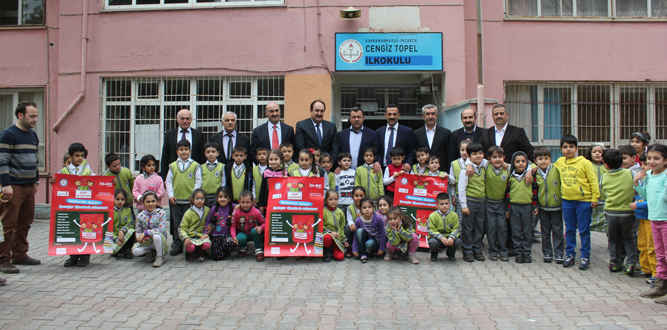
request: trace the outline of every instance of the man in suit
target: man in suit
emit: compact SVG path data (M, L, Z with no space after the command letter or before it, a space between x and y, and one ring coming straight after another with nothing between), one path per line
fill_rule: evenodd
M429 103L422 108L422 116L426 125L414 131L414 147L427 146L430 150L430 155L438 157L440 164L440 171L449 172L450 163L448 151L448 146L451 134L449 129L436 125L438 114L438 110L436 106Z
M191 112L187 109L181 109L177 114L178 127L165 132L162 153L160 160L160 174L165 181L169 170L169 165L178 159L176 144L182 139L186 139L190 142L192 151L191 158L195 161L201 164L205 159L203 147L205 140L203 133L195 129L190 127L192 122L192 117Z
M223 126L223 130L213 135L209 139L209 141L218 143L219 149L218 162L227 165L233 162L232 155L232 150L237 146L242 146L246 148L246 150L250 150L250 138L243 134L238 133L236 130L237 115L233 112L228 111L224 113L222 120ZM246 167L252 169L252 161L247 156L245 161Z
M336 125L328 121L323 120L326 109L325 103L321 100L314 100L310 106L310 118L297 122L295 133L295 157L298 157L298 152L303 149L308 149L309 147L318 146L323 154L325 151L331 155L334 166L337 164L337 158L339 151L340 143L337 131Z
M477 119L476 112L469 108L462 111L461 116L461 120L463 127L452 132L451 131L448 149L449 162L454 161L460 157L460 153L459 149L461 141L468 140L472 141L474 143L478 143L481 139L484 130L481 128L476 126L476 121Z
M393 104L389 104L385 109L385 117L387 121L387 125L376 130L378 142L378 152L376 155L376 161L381 163L385 167L391 163L390 152L393 147L401 147L404 151L406 156L404 160L403 170L409 172L414 161L414 136L413 129L403 125L399 125L398 121L400 114L398 107Z
M518 151L523 151L529 157L528 161L533 161L533 152L534 148L527 137L524 129L508 124L509 115L504 105L500 104L496 104L492 110L492 114L495 126L487 129L483 132L481 143L485 150L485 154L488 154L488 150L493 146L499 146L503 148L506 162L510 162L514 153Z
M363 126L364 118L363 111L357 107L353 107L350 111L350 115L349 119L351 126L343 130L338 133L339 140L341 141L340 148L340 152L350 152L352 159L352 163L351 168L355 169L364 164L363 154L366 149L372 147L377 151L378 147L378 144L375 131ZM376 173L381 172L381 165L379 162L375 162L373 166Z
M257 148L264 147L270 150L273 149L279 149L280 144L284 142L289 142L294 144L294 129L290 126L280 122L281 112L280 106L277 103L271 102L265 106L265 115L269 121L255 128L252 133L250 147L248 156L253 162L258 163L255 157Z

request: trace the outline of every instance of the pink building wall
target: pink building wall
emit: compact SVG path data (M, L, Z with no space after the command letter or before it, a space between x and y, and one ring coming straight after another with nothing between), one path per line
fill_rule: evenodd
M50 129L78 96L80 88L82 1L47 0L46 5L46 28L28 29L0 29L0 88L45 87L45 106L48 172L54 174L61 166L60 158L71 142L82 141L90 150L89 161L98 172L101 104L100 94L102 77L114 76L185 76L327 74L319 45L317 9L312 1L286 0L286 6L116 12L103 11L103 1L89 0L86 96L63 123L57 134ZM667 31L663 22L589 22L509 21L504 18L502 0L484 1L484 58L486 97L503 100L503 81L516 80L565 81L588 80L627 81L667 81L667 68L661 62ZM369 0L352 4L362 11L362 19L346 21L339 19L339 11L350 5L331 0L320 0L322 46L329 69L334 70L336 51L335 32L355 32L369 28L369 6L420 6L420 30L443 33L446 106L476 97L477 67L475 0L424 0L408 4L399 0ZM307 114L308 109L292 108L286 103L286 112ZM39 201L45 201L44 189L40 189Z

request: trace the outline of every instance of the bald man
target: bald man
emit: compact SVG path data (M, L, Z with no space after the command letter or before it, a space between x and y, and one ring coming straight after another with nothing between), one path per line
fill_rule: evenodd
M161 159L160 160L160 174L164 180L165 180L169 170L169 165L178 159L177 152L177 142L185 138L190 142L192 151L191 158L195 161L201 164L205 161L203 146L206 142L203 133L195 129L190 127L192 122L192 117L191 112L187 109L181 109L177 114L178 127L164 133L164 139Z

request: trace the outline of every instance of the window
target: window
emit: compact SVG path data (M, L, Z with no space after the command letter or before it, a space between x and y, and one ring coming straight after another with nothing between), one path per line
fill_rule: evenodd
M45 143L44 110L44 88L35 88L33 89L0 89L0 130L3 130L16 123L15 110L19 102L28 101L36 102L38 109L38 119L34 129L39 139L38 151L39 169L40 172L46 172L45 155Z
M280 5L284 4L284 0L105 0L107 9L117 9L121 10L126 9L144 9L167 8L188 8L236 6L251 6L274 5Z
M566 134L572 134L578 137L581 149L580 155L584 155L584 150L593 143L600 142L608 146L615 147L629 144L632 132L648 131L653 142L665 143L667 139L667 83L570 83L548 82L506 82L505 87L505 103L510 114L510 123L524 128L533 145L544 145L552 148L552 152L560 156L559 145L560 138Z
M507 17L570 17L593 18L662 18L667 17L667 0L506 0Z
M154 78L104 78L102 90L103 115L101 127L103 127L100 159L104 159L104 155L110 152L115 152L121 156L121 164L135 172L139 171L139 161L145 154L151 154L160 162L164 132L177 127L176 114L181 109L188 109L192 112L193 120L192 127L203 132L206 139L222 130L221 118L226 111L234 112L237 116L237 131L249 136L255 127L265 122L264 107L270 102L275 102L284 108L284 76L260 76L258 77L194 77Z
M45 0L2 0L0 3L0 26L29 25L44 25L44 12Z

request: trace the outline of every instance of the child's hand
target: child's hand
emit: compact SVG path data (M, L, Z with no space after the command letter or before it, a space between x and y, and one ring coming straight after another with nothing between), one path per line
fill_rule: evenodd
M441 180L442 179L444 179L449 176L448 175L446 172L442 172L440 175Z
M51 176L49 179L49 183L51 184L55 183L55 176Z
M256 232L261 235L262 233L263 232L261 227L257 226L258 227L255 227Z
M145 237L143 236L146 236L142 233L138 233L140 234L136 234L136 240L139 242L143 242Z
M212 227L209 225L208 225L204 228L204 232L208 234L210 234L212 231Z
M353 223L349 225L349 227L350 231L355 232L357 229L355 224Z
M532 171L526 171L526 185L528 186L532 185L533 182L533 178Z
M634 202L630 204L630 208L634 211L635 210L637 210L637 206L636 204L638 203Z
M448 246L453 246L455 241L453 240L455 239L449 238L448 237L448 242L445 244Z
M117 178L114 178L113 180L113 184L116 185L118 184L118 182Z
M261 206L263 207L259 207L260 212L263 214L265 214L265 207Z
M187 247L193 244L189 238L186 238L183 242L186 247Z
M472 177L474 174L474 168L472 164L468 164L466 167L466 174L468 177Z
M334 232L335 233L331 233L332 236L336 238L338 238L341 236L339 234Z
M357 257L359 257L359 253L357 252L353 252L353 256L356 258Z
M257 207L258 203L256 199L254 197L252 200L253 206Z
M346 248L349 247L349 243L347 242L345 242L344 245Z
M396 172L393 174L393 178L396 179L401 173L400 172Z
M505 162L503 162L502 167L503 169L507 170L509 168L509 164Z
M533 215L537 215L539 211L540 210L536 208L532 213Z
M289 177L286 172L285 174L284 172L283 177L284 178L288 178Z
M384 252L383 250L380 250L377 252L377 256L381 256L385 253Z
M456 197L452 194L451 198L452 204L452 206L456 206L457 202L457 201Z
M445 246L449 246L447 244L448 239L446 237L442 236L440 239L440 240Z
M510 218L510 214L509 211L506 211L506 218L509 219Z
M202 240L209 238L210 237L206 234L202 235Z
M638 186L640 180L646 177L646 172L644 171L639 171L635 176L633 180L635 186Z
M118 236L118 240L120 243L124 243L125 239L124 241L124 233L121 231L119 231Z
M175 197L173 197L169 198L169 200L170 204L175 206L176 204L177 206L177 201Z
M470 211L468 207L466 207L462 209L462 214L465 215L470 215Z
M235 245L238 245L239 244L237 238L233 238L233 241Z
M592 202L591 204L591 208L596 208L598 206L598 202Z

